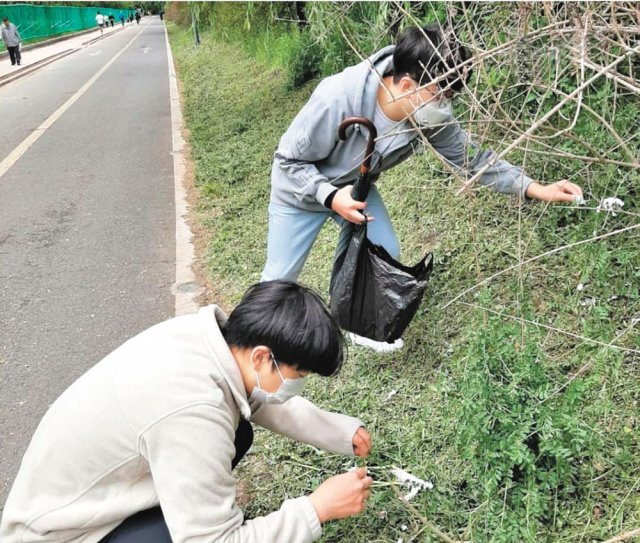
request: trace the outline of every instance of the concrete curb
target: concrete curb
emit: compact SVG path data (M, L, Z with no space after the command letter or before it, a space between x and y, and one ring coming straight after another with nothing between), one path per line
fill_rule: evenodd
M27 66L23 69L0 77L0 87L26 76L51 63L77 51L80 48L73 48L51 56L41 60L31 65Z
M165 24L165 35L167 51L171 115L174 176L175 212L176 268L176 280L172 288L175 299L175 316L194 313L198 311L200 305L198 301L204 290L203 286L198 283L193 268L195 261L195 248L192 241L193 235L188 222L188 213L189 209L185 184L186 168L186 158L184 153L185 141L182 134L183 124L181 105L172 53Z
M97 37L82 43L83 46L90 45L94 43L110 36L121 31L126 29L126 27L121 27L118 29L110 32L106 34L101 35Z

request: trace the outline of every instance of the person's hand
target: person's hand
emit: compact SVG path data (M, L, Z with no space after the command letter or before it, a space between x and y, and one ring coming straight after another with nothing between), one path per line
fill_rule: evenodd
M357 456L364 458L368 457L371 451L372 445L371 437L367 430L363 427L359 427L354 436L352 441L354 452Z
M577 185L565 180L563 180L546 186L536 182L531 183L527 189L526 193L528 197L547 202L574 202L576 198L582 196L582 189Z
M371 477L367 476L365 467L339 475L331 477L322 483L309 497L315 509L321 523L356 515L362 512L365 508L366 499L371 495L370 487L373 481Z
M351 191L354 185L347 185L336 192L330 207L343 218L348 221L356 224L360 224L364 223L365 217L361 212L366 207L366 203L354 200L351 195ZM372 221L374 217L367 217L367 221Z

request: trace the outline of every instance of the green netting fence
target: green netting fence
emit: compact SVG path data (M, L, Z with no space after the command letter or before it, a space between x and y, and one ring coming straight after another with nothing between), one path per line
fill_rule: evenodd
M11 4L9 5L0 5L0 24L3 17L7 17L17 27L23 41L24 42L51 37L70 32L84 30L96 26L95 18L98 11L105 15L113 14L118 24L120 12L126 17L130 14L131 10L118 7L109 8L101 7L54 6L19 4ZM0 50L4 50L4 44L0 41Z

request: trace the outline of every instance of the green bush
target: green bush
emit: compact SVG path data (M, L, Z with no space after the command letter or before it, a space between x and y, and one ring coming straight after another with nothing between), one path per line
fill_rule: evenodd
M566 386L558 385L558 373L549 365L544 352L538 347L543 335L536 331L527 330L525 339L521 326L504 322L496 317L490 317L485 323L478 314L474 333L468 344L453 404L459 406L453 417L457 422L456 441L459 453L469 466L465 483L472 501L471 506L483 510L475 519L475 542L491 541L509 543L518 540L540 542L539 531L553 523L554 505L558 499L571 499L577 490L575 484L583 464L596 454L602 444L597 434L590 431L583 408L589 384L582 378L566 379ZM587 381L594 382L592 375Z

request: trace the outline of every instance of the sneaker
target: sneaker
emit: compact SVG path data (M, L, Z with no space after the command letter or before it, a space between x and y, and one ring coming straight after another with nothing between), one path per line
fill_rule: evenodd
M390 353L402 349L404 345L403 339L399 338L393 342L380 342L349 332L348 337L353 344L367 348L379 353Z

